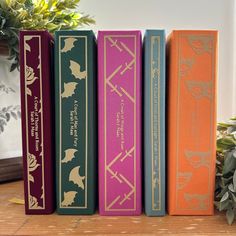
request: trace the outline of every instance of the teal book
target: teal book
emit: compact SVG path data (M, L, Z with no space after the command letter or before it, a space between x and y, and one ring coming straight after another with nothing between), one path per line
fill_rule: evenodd
M166 187L165 186L166 182L165 177L165 163L166 159L165 146L165 108L166 104L165 85L166 80L165 67L165 34L164 30L147 30L144 39L144 92L143 96L144 102L144 132L144 184L144 206L145 214L149 216L164 216L166 211L165 200L166 195L165 191Z
M55 91L56 115L55 119L56 147L56 182L57 212L60 214L93 214L95 210L96 200L97 195L96 191L97 173L96 175L97 151L97 122L96 89L96 43L93 31L57 31L55 34Z

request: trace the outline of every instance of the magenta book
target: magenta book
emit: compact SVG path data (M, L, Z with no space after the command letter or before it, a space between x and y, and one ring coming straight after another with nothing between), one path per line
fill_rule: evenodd
M26 214L48 214L53 212L54 208L54 187L53 178L54 174L53 169L54 162L53 135L54 130L52 120L53 113L52 96L52 82L53 78L51 73L53 69L51 61L51 55L53 47L53 38L45 31L20 31L20 66L21 88L22 129L23 149L24 182L25 196L25 210Z
M99 144L99 211L100 215L141 215L141 108L141 31L99 31L98 36L98 104L99 118L98 122Z

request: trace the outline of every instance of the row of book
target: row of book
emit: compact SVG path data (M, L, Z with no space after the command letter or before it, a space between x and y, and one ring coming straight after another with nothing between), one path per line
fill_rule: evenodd
M170 215L212 215L213 211L216 141L216 105L217 31L173 31L166 41L164 30L147 30L142 41L141 31L99 31L97 41L93 31L57 31L54 38L45 31L20 31L20 40L22 121L25 201L25 214L45 214L52 213L56 207L58 214L93 214L98 204L100 215L140 215L143 207L146 214L150 216L166 215L166 207Z

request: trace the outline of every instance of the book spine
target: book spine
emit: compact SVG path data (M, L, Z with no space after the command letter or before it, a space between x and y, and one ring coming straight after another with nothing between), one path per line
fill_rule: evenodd
M214 193L216 138L216 71L217 49L217 31L174 31L171 36L168 43L169 69L169 87L168 122L168 205L169 215L212 215L214 209L213 205Z
M99 115L99 212L102 215L137 215L141 214L141 33L138 31L100 31L98 35L98 83Z
M166 105L165 98L165 34L164 30L147 30L144 40L144 97L143 95L144 103L144 113L143 117L144 121L144 192L144 204L145 214L149 216L161 216L165 215L165 140L165 109Z
M60 214L92 214L95 210L96 186L96 177L95 170L97 149L96 144L97 137L96 132L96 125L97 121L96 116L96 59L95 38L92 31L57 31L56 35L55 66L55 74L56 126L56 172L57 212Z
M20 31L20 54L21 68L20 72L21 84L21 97L22 119L23 160L24 172L25 206L25 210L26 214L48 214L54 211L53 194L54 181L53 164L54 151L52 119L53 113L52 109L53 107L51 96L52 82L51 69L49 65L51 61L51 50L53 47L53 40L46 31Z

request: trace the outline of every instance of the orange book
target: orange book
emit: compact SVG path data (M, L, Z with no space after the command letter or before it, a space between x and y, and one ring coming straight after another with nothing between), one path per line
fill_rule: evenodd
M201 31L195 30L189 31L185 30L181 31L173 31L168 40L167 46L168 64L168 71L169 75L168 82L168 164L168 210L170 215L212 215L214 211L213 201L214 197L215 170L216 148L216 108L217 48L217 31Z

